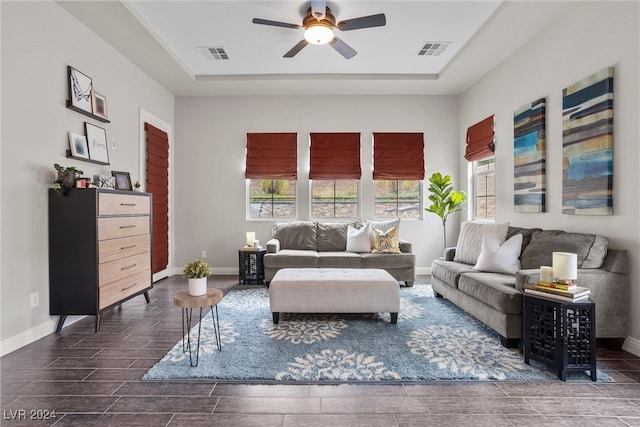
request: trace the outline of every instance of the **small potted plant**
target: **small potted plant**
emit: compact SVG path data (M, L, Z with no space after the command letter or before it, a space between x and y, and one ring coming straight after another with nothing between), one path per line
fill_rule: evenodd
M55 189L57 190L61 188L71 188L75 187L75 183L76 179L80 177L84 172L72 166L70 167L64 167L56 163L54 166L58 174L56 179L53 184Z
M189 295L194 296L200 296L206 294L207 290L207 278L211 273L211 269L209 264L199 259L198 259L193 262L186 264L183 270L183 274L188 280L188 287Z

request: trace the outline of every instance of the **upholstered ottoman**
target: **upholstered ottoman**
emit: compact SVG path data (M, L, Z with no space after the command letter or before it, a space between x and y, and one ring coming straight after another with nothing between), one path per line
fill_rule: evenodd
M269 290L270 307L273 317L273 322L278 324L280 312L291 313L362 313L389 312L391 317L391 323L396 323L400 305L399 284L389 273L381 269L292 268L278 270L270 283Z

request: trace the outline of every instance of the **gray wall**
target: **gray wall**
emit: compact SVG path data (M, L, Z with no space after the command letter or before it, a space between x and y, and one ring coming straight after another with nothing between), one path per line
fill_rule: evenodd
M372 131L424 132L426 175L438 171L456 176L458 165L457 103L455 97L439 96L289 96L283 97L247 96L243 97L177 97L176 102L176 122L175 135L180 147L176 152L175 163L176 186L181 190L175 194L176 271L188 261L200 256L202 250L207 250L208 259L217 273L237 273L237 250L245 244L245 231L255 231L257 239L264 243L271 235L272 221L247 221L246 216L246 182L244 175L246 132L297 132L299 173L297 190L299 218L309 220L308 137L310 132L361 132L362 196L362 218L373 218ZM418 267L429 268L432 259L442 254L442 226L437 216L425 213L425 220L402 220L399 237L413 242ZM458 230L453 220L448 241L454 241Z
M3 353L52 331L55 318L49 317L48 279L47 192L55 178L54 163L79 167L88 176L95 174L110 174L110 170L129 171L134 180L138 177L139 143L138 119L140 106L172 125L174 118L174 96L53 2L1 2L2 46L2 91L1 202L2 206L1 229L1 315L0 338L3 344ZM67 65L71 65L92 78L96 90L106 96L110 123L103 124L66 108L67 90ZM65 158L65 150L68 146L68 131L84 134L84 121L105 127L109 144L113 138L117 141L115 151L109 146L110 167ZM32 309L30 305L30 294L39 292L40 305Z
M639 2L580 2L567 14L497 67L460 97L460 113L459 130L462 134L468 126L492 114L496 114L497 220L520 226L529 226L597 233L609 237L611 247L627 249L630 253L631 269L631 327L626 346L636 354L640 354L640 240L639 201L640 177L638 165L640 160L638 119L640 115L639 104ZM614 66L614 214L610 216L575 216L562 214L562 89L608 66ZM518 108L541 97L547 97L547 213L515 213L513 206L513 112ZM466 170L466 164L460 163L461 171Z

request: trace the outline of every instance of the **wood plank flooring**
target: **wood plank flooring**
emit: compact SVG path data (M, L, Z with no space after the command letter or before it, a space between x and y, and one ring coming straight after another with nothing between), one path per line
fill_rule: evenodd
M154 284L150 305L140 296L102 315L101 332L94 334L93 318L86 318L64 328L60 335L52 334L0 359L2 426L219 426L427 426L431 425L470 426L640 426L640 358L622 351L598 350L598 367L611 375L616 383L508 382L431 382L382 385L283 385L220 383L208 381L141 381L142 376L181 338L181 311L173 305L172 294L186 288L186 280L178 275ZM226 291L237 284L237 276L216 277L209 279L209 285Z

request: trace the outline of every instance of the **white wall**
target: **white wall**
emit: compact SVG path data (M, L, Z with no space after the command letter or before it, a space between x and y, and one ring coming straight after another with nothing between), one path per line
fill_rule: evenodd
M498 66L460 97L460 113L459 130L462 135L468 126L492 114L496 114L497 220L520 226L532 226L602 234L610 238L610 247L627 249L630 255L631 269L631 322L626 347L640 355L640 273L638 269L640 258L640 231L638 190L640 186L638 142L640 138L638 124L639 112L639 4L635 2L580 2L568 13ZM575 216L562 214L562 93L563 88L608 66L614 66L614 216ZM547 212L538 214L513 213L513 113L518 107L542 97L547 97ZM466 162L460 162L462 172L466 167ZM596 319L604 323L608 319Z
M140 106L171 124L174 119L174 96L167 91L54 2L2 2L2 91L1 202L2 206L1 229L1 317L0 336L3 354L53 331L55 318L49 317L47 191L55 178L54 163L79 167L88 176L95 174L110 174L111 170L129 171L133 179L138 179L138 119ZM67 90L67 65L71 65L91 77L96 90L106 96L110 123L103 124L66 108ZM109 148L110 167L65 158L65 150L68 146L68 131L84 134L84 121L105 127L109 143L113 138L117 141L116 150ZM30 293L39 292L40 304L35 308L30 308Z
M456 176L458 165L457 103L455 97L437 96L313 96L257 97L177 97L176 102L176 121L175 136L180 148L176 151L175 168L176 186L181 189L175 196L176 267L200 256L202 250L206 250L215 273L237 273L237 250L245 244L245 231L255 231L257 239L264 243L271 235L272 221L246 221L246 181L244 177L246 132L298 132L298 162L301 166L298 179L299 219L309 219L309 187L308 166L308 136L310 132L361 132L362 188L362 217L373 218L372 150L371 141L373 131L424 132L426 175L438 171ZM402 220L400 230L401 238L412 241L417 258L417 266L427 268L442 252L442 227L438 217L425 212L425 220ZM449 229L450 241L455 240L458 230L454 224Z

